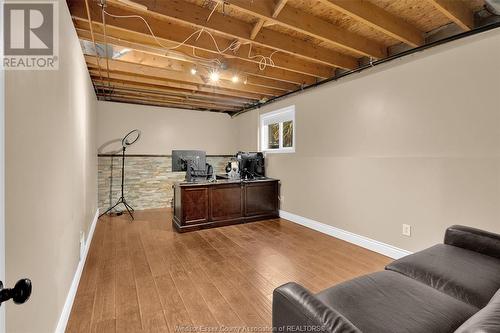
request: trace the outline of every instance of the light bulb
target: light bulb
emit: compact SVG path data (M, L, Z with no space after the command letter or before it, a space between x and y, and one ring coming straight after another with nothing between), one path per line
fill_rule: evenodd
M191 68L190 72L191 72L192 75L195 75L197 73L197 69L195 68Z
M216 71L212 71L214 72L211 72L209 77L212 82L217 82L219 79L219 73Z
M239 81L239 77L236 75L234 75L231 80L232 80L233 83L238 83Z

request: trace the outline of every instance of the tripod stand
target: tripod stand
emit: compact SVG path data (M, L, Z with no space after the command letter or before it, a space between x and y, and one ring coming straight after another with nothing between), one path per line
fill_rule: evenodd
M124 195L124 184L125 156L126 148L136 142L139 138L141 134L139 130L133 130L124 137L122 141L122 160L121 183L121 195L117 202L103 213L98 217L100 217L112 211L116 207L121 204L125 207L129 215L131 216L132 220L134 220L133 214L134 210L127 202ZM127 140L134 134L138 136L132 141Z

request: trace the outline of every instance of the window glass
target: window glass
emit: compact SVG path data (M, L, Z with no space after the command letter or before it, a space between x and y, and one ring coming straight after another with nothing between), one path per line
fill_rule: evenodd
M293 105L284 108L266 113L260 115L260 146L262 151L267 151L271 153L295 153L295 137L296 133L295 126L295 106Z
M289 120L291 121L287 121L283 122L283 147L293 147L293 121Z
M278 149L279 147L279 123L275 123L273 124L269 124L268 127L268 149Z

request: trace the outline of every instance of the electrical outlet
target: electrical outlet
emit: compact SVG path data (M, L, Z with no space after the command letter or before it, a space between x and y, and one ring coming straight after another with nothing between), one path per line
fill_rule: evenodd
M85 233L82 231L80 231L80 260L82 260L84 255L85 249Z
M405 224L403 224L402 227L402 234L405 236L411 237L411 225Z

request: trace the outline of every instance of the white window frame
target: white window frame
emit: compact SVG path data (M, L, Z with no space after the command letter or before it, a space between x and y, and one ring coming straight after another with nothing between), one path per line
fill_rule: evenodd
M296 144L296 134L295 111L295 104L287 107L260 115L260 130L261 128L260 143L261 151L267 153L294 153ZM268 124L279 123L279 148L273 149L268 149ZM283 122L292 120L293 124L293 143L292 147L283 147Z

